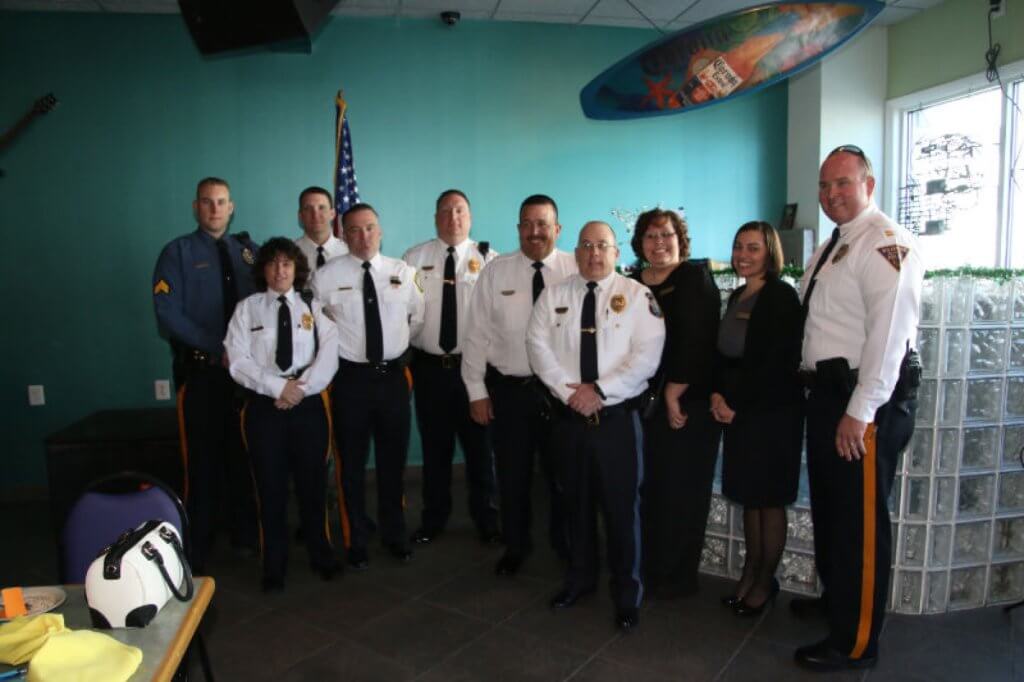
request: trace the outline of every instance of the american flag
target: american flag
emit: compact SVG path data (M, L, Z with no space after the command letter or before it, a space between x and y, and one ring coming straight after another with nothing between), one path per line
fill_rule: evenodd
M340 90L336 96L336 147L335 206L339 222L342 213L354 204L359 203L358 187L355 174L350 132L346 114L347 105Z

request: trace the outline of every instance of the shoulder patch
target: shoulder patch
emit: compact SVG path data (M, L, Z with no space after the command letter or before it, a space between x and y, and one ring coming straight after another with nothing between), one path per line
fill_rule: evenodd
M164 279L160 279L155 285L153 289L153 295L164 294L170 294L170 287L168 283Z
M909 247L898 245L889 245L877 248L877 250L895 270L900 271L902 262L910 251Z
M655 298L652 293L646 292L646 296L648 300L648 305L650 313L655 317L660 319L664 316Z

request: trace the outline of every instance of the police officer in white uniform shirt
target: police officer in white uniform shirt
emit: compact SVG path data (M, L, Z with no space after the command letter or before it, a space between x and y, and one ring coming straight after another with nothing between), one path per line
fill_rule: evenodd
M291 240L279 237L268 240L260 249L253 270L259 292L238 303L229 325L224 345L230 361L229 370L233 380L252 392L245 405L242 422L258 493L263 542L263 591L283 589L288 555L287 508L289 471L295 484L300 519L311 566L327 581L341 568L326 537L324 522L326 466L329 449L328 401L324 392L336 372L338 362L337 327L322 313L322 306L307 290L301 294L310 271L301 252Z
M525 346L526 330L535 301L542 291L577 271L574 255L555 249L560 230L556 203L549 196L537 194L526 198L520 206L518 229L520 250L497 257L483 270L475 286L468 313L467 332L463 341L462 376L469 398L470 415L477 424L490 425L495 457L499 490L503 539L507 549L494 568L497 575L514 576L531 550L531 483L536 453L550 491L549 540L556 552L567 559L564 519L552 469L553 465L549 442L550 418L543 391L529 364Z
M298 218L304 232L303 236L295 240L307 260L311 271L316 271L332 258L348 253L348 248L344 242L333 235L333 226L336 215L331 194L324 187L312 186L300 192Z
M552 394L555 411L552 436L558 482L563 491L568 520L570 560L563 588L551 601L552 608L568 608L596 588L598 575L597 516L599 508L603 513L616 626L626 632L636 627L643 590L640 576L639 491L642 480L642 428L637 408L660 361L665 339L665 325L652 293L645 286L614 271L619 252L612 229L604 222L588 222L581 232L575 253L580 273L544 290L534 308L527 332L527 348L532 368Z
M367 548L372 524L365 511L365 474L371 435L374 442L380 535L385 548L402 563L408 563L413 556L408 547L403 507L403 481L408 449L410 422L410 387L406 377L410 340L422 327L424 308L422 293L414 281L415 270L403 261L379 254L382 232L376 210L368 204L358 203L349 208L342 217L342 230L350 254L331 260L314 274L312 290L339 329L339 367L333 383L332 404L336 442L342 466L343 487L351 530L348 564L360 571L370 565Z
M477 243L468 238L472 221L469 199L459 189L448 189L436 201L435 224L438 237L409 249L402 258L417 270L418 281L424 292L425 306L424 326L412 341L414 349L411 368L414 380L414 398L423 454L423 509L420 525L411 538L415 544L428 544L444 530L452 510L451 479L456 435L464 454L470 513L483 544L496 544L500 539L497 527L494 464L485 427L470 419L467 394L460 373L462 349L467 327L466 313L473 288L484 266L496 256L487 242Z
M794 600L791 605L796 615L826 614L830 633L825 640L796 650L796 661L803 666L822 671L869 667L878 659L878 640L888 595L891 535L888 501L898 456L912 435L920 370L911 346L915 342L924 269L916 238L880 211L871 200L875 183L870 163L859 147L842 146L829 153L820 170L819 199L823 211L836 225L829 242L818 249L807 266L801 287L805 316L801 372L809 389L807 405L807 446L816 564L825 592L819 600Z

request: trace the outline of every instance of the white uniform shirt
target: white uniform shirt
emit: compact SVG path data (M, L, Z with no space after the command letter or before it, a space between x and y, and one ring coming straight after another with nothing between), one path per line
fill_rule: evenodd
M318 245L305 234L294 241L306 257L311 272L317 269L316 265L318 253L317 251ZM349 251L345 242L331 234L323 244L324 252L324 257L327 262L339 256L347 254Z
M276 355L278 332L279 294L271 290L251 295L237 305L228 327L224 345L230 361L229 372L235 381L246 388L275 399L281 395L287 381L286 377L305 367L299 378L306 397L323 391L331 381L337 369L337 327L324 315L322 305L314 300L309 307L292 288L285 294L292 323L292 365L283 371L276 365ZM319 352L315 353L314 323L319 341Z
M526 350L526 331L533 308L532 285L534 274L533 261L519 251L498 257L484 268L474 288L467 315L467 334L463 337L461 373L470 401L489 397L485 383L486 366L490 364L502 374L520 377L530 376L532 372ZM541 272L547 289L578 271L573 254L554 249L543 261Z
M441 355L446 352L439 346L443 293L445 264L448 254L448 245L440 239L433 239L410 248L403 256L403 260L416 269L419 283L424 292L425 306L424 324L420 332L412 341L412 345L431 354ZM457 346L450 353L461 353L468 325L466 313L473 288L484 266L496 257L496 253L489 251L486 258L480 253L476 242L467 239L454 248L457 325Z
M364 316L362 288L364 272L361 261L350 253L330 261L317 271L313 278L312 289L317 299L323 302L326 312L335 322L338 328L338 348L340 357L351 362L366 363L366 329ZM378 298L383 336L383 361L396 359L406 351L411 337L418 333L423 323L424 307L422 293L414 282L415 270L401 260L386 257L378 253L370 261L370 270Z
M858 369L858 383L845 412L860 421L872 422L877 409L889 399L897 381L900 365L909 341L913 348L916 338L924 267L917 239L872 204L853 220L840 226L840 238L817 277L804 330L802 367L814 370L816 362L838 357L846 358L851 368ZM828 242L818 248L807 265L800 290L806 294L810 277Z
M598 365L598 384L605 396L604 405L611 406L639 395L646 389L660 362L666 334L664 321L650 290L641 283L613 272L598 283L595 291ZM537 375L554 395L566 403L574 391L566 385L580 382L580 360L581 314L588 283L578 274L544 290L534 307L527 333L527 349L531 365Z

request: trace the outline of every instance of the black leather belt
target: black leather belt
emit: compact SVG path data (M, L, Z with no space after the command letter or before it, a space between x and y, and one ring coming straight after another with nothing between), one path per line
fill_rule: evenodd
M528 385L537 381L537 376L530 374L531 375L520 376L503 374L491 365L487 365L485 377L485 381L499 384L516 385Z
M436 355L420 350L416 350L414 357L414 362L438 366L444 369L460 369L462 354L452 354Z
M360 363L350 361L344 358L339 358L339 371L346 369L366 371L372 371L381 374L386 374L397 371L403 370L408 364L408 351L395 359L377 362Z
M598 427L602 422L628 415L636 408L633 400L624 401L624 402L602 408L590 416L585 416L577 412L558 400L553 400L552 402L557 413L562 418L573 420L579 420L592 427Z

